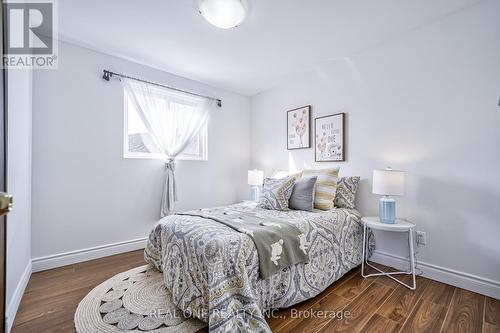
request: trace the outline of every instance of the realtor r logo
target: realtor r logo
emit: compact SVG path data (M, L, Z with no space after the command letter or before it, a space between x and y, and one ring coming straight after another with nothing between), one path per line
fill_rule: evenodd
M3 3L3 9L7 24L7 45L2 63L4 67L11 68L57 68L57 46L55 16L55 4L52 0L38 1L34 0L29 2L19 1L10 1Z

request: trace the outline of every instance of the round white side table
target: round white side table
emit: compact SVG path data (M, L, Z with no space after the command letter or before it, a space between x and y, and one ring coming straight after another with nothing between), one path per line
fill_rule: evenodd
M381 223L378 217L363 217L361 220L363 224L363 240L362 263L361 273L363 278L375 276L386 276L412 290L416 290L415 265L414 260L413 237L413 232L415 225L409 222L397 218L394 224ZM385 272L372 265L368 262L366 246L367 246L367 229L397 232L408 232L409 236L409 254L411 269L409 271ZM411 286L392 276L399 274L411 274L413 279L413 285ZM364 269L365 264L379 272L375 273L365 275Z

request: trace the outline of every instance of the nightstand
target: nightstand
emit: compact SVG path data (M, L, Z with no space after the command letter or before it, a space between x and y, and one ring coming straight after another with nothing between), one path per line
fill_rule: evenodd
M363 278L375 276L386 276L412 290L416 289L415 269L413 243L413 232L415 225L409 222L397 218L394 224L381 223L378 217L363 217L361 220L363 224L363 241L362 262L361 273ZM374 266L369 263L367 257L366 259L367 253L366 249L367 243L367 229L395 232L407 232L409 235L409 255L411 268L410 271L385 272ZM413 285L411 286L392 276L399 274L412 274ZM375 273L365 275L364 269L365 264L379 272Z

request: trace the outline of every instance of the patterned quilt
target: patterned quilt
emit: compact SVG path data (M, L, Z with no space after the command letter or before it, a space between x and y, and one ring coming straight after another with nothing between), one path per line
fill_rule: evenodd
M171 215L160 220L151 233L145 252L145 260L164 273L165 287L171 292L174 302L187 314L208 321L210 332L271 332L263 314L265 310L288 307L315 296L347 272L361 263L362 249L362 229L359 212L352 209L338 209L318 212L265 210L257 207L253 204L243 203L229 206L244 213L257 212L262 215L286 220L296 225L306 236L309 247L309 262L297 264L284 269L265 279L261 279L259 272L259 260L254 243L250 237L216 221L195 216ZM370 240L370 249L375 245Z
M217 221L237 231L248 235L253 241L256 248L259 260L259 272L262 279L266 279L277 272L283 269L299 263L304 263L308 261L308 244L306 240L306 235L299 230L296 225L287 221L261 215L256 212L249 212L243 213L239 210L228 207L218 207L220 208L202 209L179 213L177 215L185 215L196 216Z

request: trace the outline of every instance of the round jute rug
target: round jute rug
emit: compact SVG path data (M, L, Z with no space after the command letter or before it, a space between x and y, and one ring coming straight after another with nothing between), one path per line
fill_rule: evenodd
M155 270L148 265L144 265L116 275L94 288L79 304L74 317L76 332L81 333L134 332L163 333L192 333L207 325L198 319L184 317L183 313L173 303L170 295L164 286L162 273Z

